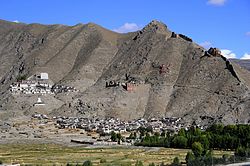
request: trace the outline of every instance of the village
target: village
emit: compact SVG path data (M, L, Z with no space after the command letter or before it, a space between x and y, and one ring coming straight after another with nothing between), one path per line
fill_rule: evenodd
M164 133L176 134L181 128L188 129L191 127L184 124L181 118L174 117L156 118L152 118L148 120L141 118L129 121L121 120L117 118L101 118L93 117L89 118L77 117L73 117L57 116L53 117L49 115L39 113L35 113L26 121L21 121L5 123L0 125L1 132L0 133L0 138L9 139L18 139L22 138L34 140L44 140L50 139L59 142L75 144L79 144L99 146L120 145L131 146L135 143L139 141L143 138L142 132L148 133L149 135L153 135L157 133L161 134ZM112 139L112 135L120 135L121 139L119 141Z
M156 133L160 133L168 132L173 134L178 132L182 128L188 130L190 127L190 125L185 124L180 117L174 117L152 118L148 119L140 118L128 121L118 119L113 117L105 118L94 117L90 118L84 117L55 116L53 118L49 116L44 114L36 113L31 116L31 119L37 120L39 123L39 125L44 125L45 128L49 121L50 126L52 123L57 131L81 131L81 133L85 133L86 135L79 138L72 138L71 142L84 144L97 145L115 145L119 142L112 141L111 137L112 133L121 134L123 139L118 143L125 145L133 145L134 141L139 141L140 134L139 130L145 130L152 134ZM14 83L10 86L10 90L13 95L17 95L22 94L28 95L39 94L37 101L35 102L33 106L42 107L46 105L39 96L48 94L49 95L55 95L61 93L76 92L80 91L75 88L64 85L58 84L54 84L49 78L47 73L38 73L26 79L20 80ZM143 80L132 75L126 73L124 79L125 80L113 80L106 82L105 87L107 89L115 87L120 87L124 90L129 92L136 91L136 86L141 84L145 84L145 80ZM160 75L164 75L168 73L170 65L161 64L157 63L153 63L152 66L157 69ZM137 133L135 138L131 139L130 135L135 133ZM79 101L79 105L84 105L80 99ZM202 126L197 126L202 129Z
M128 121L121 120L117 118L102 118L94 117L90 118L82 117L76 117L56 116L52 118L44 114L36 113L31 116L31 120L32 119L39 121L39 125L44 124L45 127L48 121L50 121L50 124L54 124L55 129L68 131L81 131L88 134L80 139L72 139L71 141L76 143L102 145L113 145L118 143L111 140L111 133L121 134L124 138L121 144L132 145L135 140L129 139L130 135L134 133L138 133L140 129L144 129L148 131L152 134L165 132L176 133L182 128L188 129L190 127L183 122L181 118L177 117L152 118L148 119L142 118L137 119ZM14 83L10 86L10 90L13 95L18 95L22 94L29 95L37 94L42 95L55 95L60 93L75 92L79 92L76 88L63 85L59 84L54 84L49 78L48 73L38 73L26 79L20 80ZM126 73L125 80L121 81L115 80L107 81L105 87L107 88L120 87L126 91L136 91L136 86L141 84L145 84L145 81L138 78L132 75ZM156 68L161 76L169 72L169 65L154 63L152 67ZM47 104L42 101L41 97L39 97L33 106L42 107ZM137 134L137 139L138 139L140 134Z
M112 132L119 133L135 131L139 129L140 127L142 128L146 128L153 132L157 132L170 131L174 132L179 130L179 129L184 127L184 123L181 123L181 118L174 117L157 119L158 118L152 118L149 120L143 119L145 118L140 118L135 120L127 121L123 121L117 118L108 118L104 119L96 118L88 119L88 118L66 117L54 117L52 118L56 120L56 126L61 129L69 128L70 129L77 129L75 128L83 129L86 131L92 132L96 132L102 134L109 134ZM46 115L42 115L45 116L46 118Z
M31 118L36 119L45 125L47 121L53 122L54 126L59 131L66 131L77 132L81 131L80 133L86 134L81 136L83 137L72 138L70 142L76 143L94 145L102 146L109 145L117 145L118 143L122 145L133 145L137 141L141 139L140 135L140 131L143 130L147 131L150 134L159 133L159 134L168 132L173 134L178 132L181 128L185 128L186 130L190 128L190 126L186 125L181 121L183 119L176 117L154 118L147 120L143 118L135 119L136 120L127 121L121 120L117 118L103 118L103 119L95 117L91 118L71 117L59 116L50 118L46 115L42 114L34 114ZM122 135L122 141L118 142L111 139L113 133ZM136 137L131 138L131 135L136 135Z

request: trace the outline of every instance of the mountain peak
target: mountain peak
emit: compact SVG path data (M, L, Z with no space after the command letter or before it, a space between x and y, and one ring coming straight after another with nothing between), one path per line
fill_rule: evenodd
M143 31L151 31L164 32L168 31L168 29L166 25L160 21L156 20L153 20L143 28Z
M166 26L164 23L158 20L153 20L148 24L151 25L164 26Z

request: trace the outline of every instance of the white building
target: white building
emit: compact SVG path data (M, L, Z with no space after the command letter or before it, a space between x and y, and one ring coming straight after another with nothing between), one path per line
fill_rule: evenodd
M43 80L48 80L49 79L48 74L49 73L39 73L37 74L36 74L30 77L29 79Z
M40 73L40 79L47 80L49 79L48 74L49 73Z
M34 106L42 106L46 104L41 100L41 99L39 96L36 103L34 103Z
M31 76L27 79L29 80L24 80L16 82L11 85L10 86L10 90L13 94L17 94L21 93L26 94L40 94L38 93L47 94L53 94L52 90L51 92L52 87L52 83L48 78L48 73L42 73Z

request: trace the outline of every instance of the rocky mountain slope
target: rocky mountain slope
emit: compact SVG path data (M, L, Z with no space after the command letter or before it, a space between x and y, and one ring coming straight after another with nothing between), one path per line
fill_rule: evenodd
M250 78L249 72L219 54L207 51L195 43L187 36L170 31L162 22L153 21L139 31L125 34L119 34L108 30L92 23L86 24L78 24L74 26L57 25L21 24L0 21L0 76L0 91L1 95L0 104L0 114L2 119L17 117L28 116L35 112L41 112L51 115L82 116L87 117L92 116L105 117L110 116L128 120L142 117L147 118L169 116L182 117L185 122L194 122L206 124L214 122L233 123L248 123L250 119L249 109L250 105L249 94ZM55 84L72 86L80 91L72 93L60 93L52 95L12 95L7 88L20 76L30 76L38 72L46 72ZM33 106L38 96L42 97L46 105L38 108ZM110 81L120 86L107 87Z

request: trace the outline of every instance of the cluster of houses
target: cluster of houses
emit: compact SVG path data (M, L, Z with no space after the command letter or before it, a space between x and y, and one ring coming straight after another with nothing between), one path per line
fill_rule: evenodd
M52 84L49 80L48 73L39 73L41 74L36 74L30 77L26 80L20 80L10 85L10 91L14 94L53 94L52 90L51 92Z
M82 144L97 145L118 145L116 144L125 145L133 145L135 142L140 140L140 134L141 130L150 132L149 134L168 132L174 133L178 132L182 128L188 129L192 126L188 126L183 123L181 118L173 117L168 118L168 117L158 119L156 118L152 118L149 120L142 118L130 121L123 121L116 118L107 118L103 119L97 118L93 118L69 117L62 116L60 117L52 117L56 121L55 125L60 129L82 129L87 132L88 137L84 137L79 139L74 139L70 141L73 142ZM112 140L112 132L116 133L120 133L122 135L122 139L118 141Z
M72 87L61 85L53 85L53 83L50 79L49 81L48 73L38 73L40 74L36 74L30 77L26 80L19 80L10 85L10 90L12 93L13 94L52 94L59 93L72 92L76 92L79 91Z
M58 93L74 92L76 92L80 91L75 88L70 86L61 85L57 84L59 85L54 85L52 88L52 92L57 94Z
M69 128L70 129L75 129L77 128L86 130L84 131L96 132L102 134L108 134L112 132L119 133L135 131L139 129L140 127L149 129L153 132L173 131L173 132L177 131L181 128L185 127L183 123L181 123L181 118L171 117L173 118L163 118L159 119L153 118L149 120L148 120L141 118L136 120L128 121L122 121L118 119L114 118L101 119L97 118L90 119L86 118L72 117L54 117L55 120L56 118L56 126L61 129Z
M48 119L48 116L44 114L33 114L32 117L33 118L41 120L44 119Z

